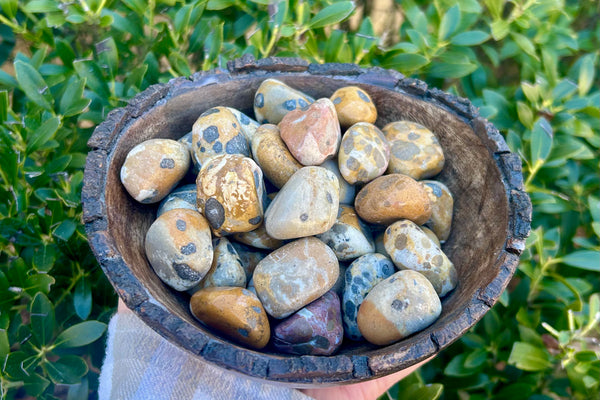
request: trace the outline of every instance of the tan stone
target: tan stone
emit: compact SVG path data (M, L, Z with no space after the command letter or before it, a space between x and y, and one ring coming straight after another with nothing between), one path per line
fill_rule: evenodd
M364 90L356 86L348 86L336 90L330 98L335 106L341 127L347 128L356 123L361 122L366 122L374 124L377 118L377 110L368 93Z
M258 128L252 141L252 152L254 159L260 166L266 178L278 188L281 188L294 173L303 166L294 158L281 138L278 126L271 124L264 124Z
M338 155L338 161L340 172L344 179L350 184L361 183L366 183L383 174L387 170L390 154L390 148L384 135L375 125L365 122L360 122L353 125L345 132L341 142L341 146Z
M432 204L432 214L426 225L432 229L439 239L439 241L446 241L450 235L453 215L453 197L448 187L439 181L426 180L420 182L427 192Z

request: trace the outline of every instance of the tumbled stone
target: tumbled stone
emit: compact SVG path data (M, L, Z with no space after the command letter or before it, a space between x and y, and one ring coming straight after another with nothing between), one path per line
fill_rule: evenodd
M249 158L250 154L249 144L237 118L227 107L214 107L204 112L196 121L193 125L192 130L193 149L192 158L195 164L201 167L213 156L225 154L240 154Z
M341 142L340 150L338 156L338 161L340 172L345 180L350 184L361 183L366 183L383 174L386 170L388 165L390 154L390 148L383 134L375 125L364 122L360 122L353 125L345 132Z
M254 159L260 166L266 178L278 188L281 188L294 173L303 167L292 155L283 141L280 136L279 129L276 125L270 124L264 124L258 128L252 142L252 152Z
M382 130L391 147L391 153L389 165L387 173L399 173L407 175L417 180L428 178L437 174L442 170L445 160L442 148L435 134L423 126L417 123L409 121L398 121L387 124Z
M232 339L255 349L261 349L266 346L270 338L270 327L267 315L256 295L246 289L238 287L211 287L198 290L190 299L190 310L195 317L207 326Z
M277 319L285 318L321 296L333 287L338 277L339 271L338 261L332 250L321 241L313 237L299 239L287 244L276 250L260 261L255 270L253 276L254 285L257 293L267 313Z
M339 261L348 261L374 251L374 242L370 230L358 217L353 207L344 205L340 205L336 221L330 230L316 236L331 248L334 252Z
M157 212L157 217L170 210L180 208L184 208L197 211L196 202L196 194L197 192L196 185L192 184L188 184L175 189L164 198L159 205Z
M361 189L355 199L355 210L365 222L386 225L403 218L409 219L420 225L424 223L430 218L432 210L430 201L426 191L421 184L406 175L398 174L392 174L379 177L370 182Z
M139 144L129 151L120 171L120 179L128 193L137 201L145 204L158 202L168 195L168 194L184 176L190 167L190 155L185 145L177 141L169 139L150 139Z
M430 281L440 297L444 296L456 286L458 278L456 270L452 262L448 259L446 255L416 224L409 220L400 220L386 228L384 239L384 244L387 252L396 266L400 269L408 269L420 272Z
M265 252L238 242L234 240L229 243L233 246L241 260L243 269L244 269L248 282L252 280L253 273L256 267L261 260L267 256L267 253Z
M232 238L239 242L256 248L269 250L273 250L278 248L283 245L283 241L275 239L268 235L264 224L262 224L257 228L249 232L235 233Z
M361 340L362 336L358 327L357 320L357 315L359 308L365 297L374 286L396 272L394 265L391 260L382 254L375 253L371 253L362 256L354 261L348 268L345 274L345 282L343 292L342 303L344 330L346 337L352 340Z
M338 163L336 159L328 159L319 166L327 169L335 174L338 179L339 185L339 203L344 204L353 205L356 191L355 186L348 183L342 176L339 170Z
M377 110L368 93L362 89L356 86L347 86L336 90L330 98L335 106L341 126L346 128L356 123L361 122L375 123L377 116Z
M331 158L337 153L341 138L341 130L334 107L329 99L324 98L316 101L306 109L300 109L289 112L279 123L280 135L291 153L298 162L305 166L322 164L326 159Z
M197 189L197 207L208 220L216 236L221 236L228 233L246 232L257 228L263 222L263 202L264 188L262 172L256 163L251 159L238 154L226 154L213 157L203 165L198 175L196 183Z
M240 111L234 108L225 107L235 115L240 124L239 125L246 138L248 143L252 143L251 142L256 132L256 131L260 124L256 121Z
M397 272L372 288L360 306L357 317L357 321L360 332L367 341L376 345L387 345L426 328L440 316L442 308L440 300L430 282L420 273L409 270Z
M240 258L236 251L227 238L216 238L213 242L214 255L212 264L210 269L199 285L199 288L212 287L245 287L247 282L247 278Z
M425 224L432 229L440 241L444 241L447 240L450 234L453 215L453 197L448 187L439 181L429 180L421 181L421 182L428 194L432 205L432 214L430 218Z
M160 279L174 289L180 291L187 290L198 284L210 269L213 257L210 228L206 220L199 212L187 209L175 209L166 212L156 219L147 231L144 244L146 255L151 266Z
M303 167L293 175L278 193L265 212L265 227L268 234L273 238L283 240L315 235L325 232L331 228L335 222L339 204L339 185L337 179L333 173L321 167Z
M330 290L321 297L279 323L273 328L273 344L276 349L284 353L303 355L331 355L341 346L344 333L342 323L339 297Z
M254 101L254 110L257 121L262 124L269 123L274 124L278 124L288 112L303 108L314 102L313 98L295 89L276 79L267 79L261 83L255 94Z

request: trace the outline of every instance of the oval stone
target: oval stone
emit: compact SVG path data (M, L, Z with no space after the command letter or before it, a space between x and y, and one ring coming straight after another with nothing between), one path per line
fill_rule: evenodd
M190 155L186 146L178 141L167 139L150 139L135 146L128 153L120 171L120 179L128 193L137 201L144 204L160 202L170 192L185 175L190 166Z
M391 225L386 229L384 237L384 244L387 252L396 266L400 269L408 269L420 272L430 281L440 297L444 296L456 286L458 278L456 270L453 264L447 257L445 253L413 222L408 220L400 220Z
M450 234L453 215L453 197L448 187L439 181L429 180L421 181L421 182L428 194L432 205L432 214L430 218L425 224L431 228L440 241L444 241L447 240Z
M362 335L358 327L357 318L357 314L360 306L366 296L373 287L396 272L394 265L391 260L382 254L375 253L371 253L362 256L354 261L346 270L342 301L343 320L345 336L354 341L362 339Z
M254 101L254 110L256 118L260 124L270 123L273 124L278 124L288 112L303 108L314 102L313 98L295 89L276 79L267 79L261 83L255 94Z
M321 167L303 167L293 175L278 193L265 212L265 227L269 236L282 240L316 235L325 232L331 228L336 220L339 203L339 185L337 179L333 173Z
M210 269L213 257L213 250L211 239L210 228L206 220L199 212L187 209L175 209L166 212L155 220L147 231L145 238L145 252L151 266L160 279L175 290L182 291L187 290L197 285Z
M445 160L442 148L435 134L425 127L417 123L409 121L398 121L387 124L383 129L383 132L389 143L391 148L391 153L389 165L387 173L399 173L407 175L417 180L423 179L434 176L442 170Z
M340 205L336 221L330 230L316 236L320 239L332 249L339 261L346 261L354 259L368 253L371 253L375 251L374 242L370 230L358 217L353 207L344 205Z
M275 186L280 189L289 179L298 170L303 167L292 155L283 141L280 136L279 129L276 125L270 124L264 124L258 128L252 142L252 152L254 159L260 166L266 178Z
M157 212L157 217L170 210L180 208L184 208L197 211L196 203L197 205L196 197L197 189L195 184L188 184L175 189L164 198L159 205Z
M260 124L256 121L240 111L234 108L226 107L229 111L231 111L237 119L239 123L240 128L244 134L246 138L248 143L252 143L251 142L256 132L256 131Z
M342 176L339 170L338 163L337 159L329 159L322 163L320 166L327 169L335 174L338 179L339 185L339 203L344 204L353 205L356 191L355 186L348 183Z
M377 116L377 110L368 93L364 90L356 86L348 86L336 90L330 98L335 106L341 126L346 128L356 123L361 122L375 123Z
M383 134L375 125L364 122L360 122L351 126L344 134L338 156L338 161L340 172L346 181L351 184L360 183L366 183L383 174L387 170L390 154L390 148Z
M270 327L267 315L255 294L246 289L238 287L210 287L199 290L191 297L190 304L191 313L204 324L235 341L256 349L261 349L266 346L270 338Z
M281 137L296 160L303 165L320 165L327 159L332 157L337 153L341 138L341 130L334 106L328 98L322 98L313 103L306 109L300 109L289 112L279 123Z
M273 344L276 349L285 353L303 355L331 355L341 346L344 333L342 323L339 296L330 290L321 297L287 318L276 325L273 330Z
M409 270L397 272L379 283L370 291L359 308L357 319L359 330L366 340L376 345L387 345L395 342L405 337L424 329L433 323L440 316L442 308L440 300L430 282L420 273Z
M197 189L197 207L208 220L215 235L220 236L229 233L246 232L257 228L263 222L263 205L264 187L262 171L252 159L236 154L226 154L211 158L202 167L198 175L196 183Z
M213 241L213 248L214 250L213 261L210 269L197 288L214 287L245 287L247 282L247 278L240 258L236 251L227 238L218 238Z
M355 209L359 216L368 223L387 225L404 218L409 219L420 225L425 223L430 217L432 210L429 197L421 184L406 175L398 174L392 174L379 177L368 183L357 195L355 199Z
M291 242L272 252L257 265L253 275L255 289L266 311L273 317L279 319L287 317L321 296L333 287L338 277L339 271L338 261L331 249L319 240L313 237L308 237Z

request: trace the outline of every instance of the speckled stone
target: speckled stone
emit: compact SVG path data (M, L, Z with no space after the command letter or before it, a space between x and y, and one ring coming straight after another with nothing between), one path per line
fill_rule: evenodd
M315 235L325 232L331 228L335 222L339 204L339 185L337 179L333 173L321 167L303 167L293 175L278 193L265 212L265 228L270 237L283 240Z
M157 217L170 210L180 208L184 208L197 211L196 202L196 196L197 190L195 184L188 184L177 188L164 198L159 205L157 212Z
M336 221L330 230L317 236L333 250L339 261L348 261L356 258L368 253L372 253L375 249L371 231L359 218L352 206L340 205Z
M137 145L128 153L120 171L120 179L128 193L137 201L144 204L160 202L171 191L184 176L190 167L190 156L187 147L183 144L177 141L169 139L150 139Z
M373 124L377 118L377 110L371 98L367 92L360 88L355 86L348 86L336 90L330 98L335 106L341 126L346 128L358 122L367 122Z
M249 117L249 116L234 108L225 107L235 115L240 124L239 125L246 138L248 143L251 143L255 133L260 124L255 120Z
M405 337L424 329L433 323L440 316L442 308L440 300L430 282L421 274L414 271L406 270L397 272L379 283L370 291L359 308L357 319L359 330L366 340L376 345L387 345L395 342Z
M268 253L246 245L238 242L234 240L229 241L236 251L242 263L242 266L245 272L248 282L252 281L253 272L260 261L266 257Z
M392 174L379 177L370 182L360 190L355 199L355 209L359 216L368 223L387 225L399 219L405 218L413 221L420 225L424 223L430 218L432 210L429 197L421 184L406 175L398 174Z
M226 154L213 157L204 164L199 173L196 181L197 191L197 207L207 218L216 236L221 236L228 233L246 232L257 228L263 222L263 202L264 188L262 172L258 166L252 159L236 154Z
M264 124L258 128L252 142L252 152L254 159L260 166L266 178L278 188L281 188L297 170L303 167L292 155L283 141L280 136L279 129L276 125L270 124Z
M338 179L339 185L339 202L342 204L353 205L356 192L355 186L348 183L342 176L339 170L338 163L337 159L331 159L324 161L320 166L327 169L335 174Z
M212 287L245 287L247 282L247 278L240 258L236 250L226 237L213 239L213 248L214 250L213 261L210 269L199 285L199 288Z
M384 242L385 247L392 260L399 269L408 269L420 272L430 281L440 297L444 296L456 286L458 278L456 270L453 264L439 247L415 224L411 221L407 220L400 220L389 226L385 231Z
M338 162L340 171L344 179L350 184L361 183L366 183L383 174L387 169L390 156L390 148L383 134L375 125L364 122L360 122L353 125L345 132L341 142L340 150L338 156Z
M251 156L248 142L237 118L227 107L214 107L204 112L196 121L193 125L192 130L193 149L192 158L196 166L201 166L211 158L217 155L228 154L240 154L247 157Z
M421 181L421 182L428 194L432 205L432 214L430 218L425 224L431 228L440 241L444 241L448 239L451 229L453 214L453 197L448 187L439 181L429 180Z
M295 89L276 79L267 79L261 83L255 95L254 100L254 110L257 121L263 124L267 123L278 124L288 112L303 108L314 102L313 98Z
M387 124L382 130L391 146L391 156L387 173L401 173L409 176L417 180L428 178L437 174L442 170L445 160L442 148L435 134L423 126L414 122L406 121L398 121Z
M238 287L210 287L199 290L190 299L190 309L193 315L204 324L233 340L255 349L261 349L266 346L270 338L270 327L267 315L256 295L246 289Z
M306 166L322 164L326 159L331 158L337 153L341 138L341 130L334 107L329 99L325 98L316 101L307 108L291 111L279 122L280 135L291 153L297 161Z
M284 242L280 240L272 238L267 232L264 224L262 224L257 228L248 232L237 233L233 234L233 239L239 242L259 249L272 250L276 249L282 246Z
M394 265L390 259L382 254L375 253L371 253L360 257L351 264L346 271L342 301L342 305L344 329L345 334L349 339L357 341L362 339L362 335L358 327L357 320L357 314L360 306L371 289L380 282L396 272Z
M175 209L166 212L156 219L147 231L145 239L145 252L151 266L160 279L175 290L182 291L187 290L197 285L210 269L213 257L210 228L207 221L199 212L187 209Z
M333 287L338 277L339 271L338 261L331 249L319 240L313 237L306 237L289 243L274 251L258 263L253 275L254 285L257 293L265 309L273 317L279 319L287 317L321 296Z
M273 344L276 349L284 353L303 355L331 355L341 346L344 333L342 323L339 297L330 290L321 297L279 323L273 328Z

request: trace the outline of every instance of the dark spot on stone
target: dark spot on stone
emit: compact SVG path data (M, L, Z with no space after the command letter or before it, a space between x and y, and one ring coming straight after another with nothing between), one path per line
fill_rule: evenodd
M419 137L420 139L420 135L415 133L411 131L408 135L408 139L413 141L418 139Z
M353 320L355 316L356 309L354 303L350 301L346 301L345 306L345 311L344 309L345 315L348 319Z
M227 142L225 149L226 154L241 154L245 156L249 156L249 152L248 145L246 138L242 134L238 134Z
M213 125L212 125L203 130L203 137L206 142L211 143L216 140L219 136L219 131L217 126Z
M347 243L343 243L339 245L333 250L335 250L340 253L346 252L350 247Z
M351 136L346 137L345 135L344 138L342 141L342 147L346 155L350 154L354 147L354 144L352 139Z
M237 124L236 123L232 123L232 127L235 128L237 128Z
M395 245L395 248L401 250L405 248L407 244L407 238L406 234L399 234L396 238L394 245Z
M186 229L186 223L185 221L181 219L177 219L176 222L176 228L180 231L185 231Z
M372 277L371 278L371 274L370 271L364 271L363 270L362 275L367 281L370 281Z
M203 154L206 150L205 147L201 147L200 150Z
M318 348L327 349L329 348L330 344L329 340L327 338L320 335L317 335L314 339L314 347Z
M247 338L249 335L249 334L248 330L241 328L240 327L237 331L240 335Z
M346 225L345 224L337 223L333 225L332 229L334 233L339 234L344 234L347 230L348 229Z
M424 262L422 265L424 269L429 270L431 269L431 264L428 262Z
M300 215L300 220L303 222L307 221L309 216L307 215L309 214L304 213Z
M286 110L291 111L296 109L296 100L292 99L284 102L283 105Z
M353 171L357 171L360 167L360 164L357 159L353 157L349 157L346 162L346 166L351 170Z
M261 308L257 306L252 306L252 308L251 306L252 310L259 314L262 312Z
M443 258L442 256L438 254L439 255L434 256L432 260L432 264L436 267L441 267L443 263Z
M434 195L439 198L442 197L443 193L441 188L436 184L431 182L427 182L426 185L431 188Z
M338 209L337 218L339 218L342 214L343 210L342 207L339 207Z
M381 271L384 275L388 276L392 274L394 270L394 267L392 263L387 260L380 260L378 264Z
M361 276L355 276L353 279L353 283L360 286L365 286L365 283Z
M371 153L373 149L373 146L369 143L365 145L363 149L363 154L367 154L366 155Z
M257 93L255 97L254 102L255 107L260 108L262 108L264 105L264 97L262 93Z
M327 192L326 195L326 199L329 204L333 204L333 199L331 193Z
M224 208L219 201L211 197L206 202L204 209L205 215L211 226L215 229L219 229L222 225L225 219Z
M197 250L195 244L191 242L186 245L181 247L180 252L185 255L188 255L196 253Z
M385 234L390 235L391 233L391 228L388 227L386 230Z
M250 118L246 115L242 113L240 113L239 120L241 124L245 125L249 125L250 123Z
M407 305L405 302L398 299L395 299L392 303L391 305L392 309L397 310L395 311L400 311L404 310L407 306Z
M253 174L255 187L258 193L258 190L260 186L261 181L259 175L258 171L254 169Z
M297 100L298 104L303 110L307 108L309 104L305 100L300 98L300 99Z
M231 253L236 254L236 252L234 248L231 244L232 243L227 243L227 250Z
M253 225L257 225L262 221L262 217L260 215L255 217L254 217L248 220L249 223Z
M213 114L218 113L221 111L217 108L212 108L208 110L201 114L201 118L202 117Z
M378 150L373 153L373 157L377 168L384 168L386 165L386 161L382 153Z
M365 102L370 103L371 101L369 97L363 92L361 90L357 90L357 95L358 93L359 98Z
M391 150L394 157L400 160L408 161L412 159L416 155L420 152L419 147L414 144L409 142L399 141L398 140L393 142L392 148Z
M383 203L384 207L386 207L386 208L391 206L391 205L390 201L386 199Z
M337 105L337 104L341 103L342 100L341 97L337 96L339 97L337 97L333 100L333 104Z
M202 277L202 275L188 266L187 264L183 263L173 263L173 268L178 276L183 280L192 281L199 281Z
M363 182L367 180L368 178L367 172L365 169L361 168L358 172L357 176L357 180L361 182Z
M160 163L160 168L167 169L173 169L175 166L175 161L171 158L163 158Z
M223 147L221 142L220 141L216 141L212 148L213 151L217 153L221 153Z

